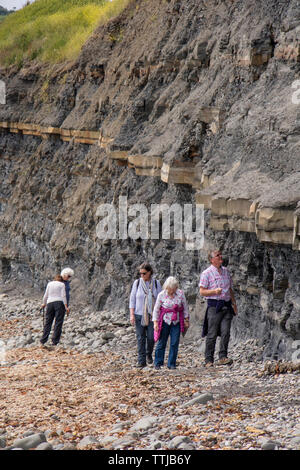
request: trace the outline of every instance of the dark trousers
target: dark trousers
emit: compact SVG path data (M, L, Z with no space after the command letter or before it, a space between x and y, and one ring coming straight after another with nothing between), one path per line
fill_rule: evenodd
M135 322L137 342L138 356L138 363L141 365L146 365L146 357L152 357L153 350L154 346L154 328L153 321L150 321L149 325L145 326L141 325L142 315L135 315Z
M219 355L219 359L226 358L228 353L228 347L230 336L230 332L232 317L232 313L227 310L227 309L216 312L216 307L209 307L207 314L208 326L208 330L206 339L205 358L205 362L214 362L214 356L216 341L219 334L221 338L220 343Z
M163 321L162 328L159 339L156 346L155 355L155 366L162 366L164 362L165 350L166 350L167 342L170 335L170 344L168 360L168 367L176 367L176 363L178 352L180 337L180 323L175 324L171 323L170 325Z
M44 323L43 335L40 341L43 345L47 342L51 329L54 320L55 318L55 323L53 332L52 337L52 342L54 345L58 344L61 336L65 313L65 307L63 301L54 301L56 302L51 302L47 304L47 308Z

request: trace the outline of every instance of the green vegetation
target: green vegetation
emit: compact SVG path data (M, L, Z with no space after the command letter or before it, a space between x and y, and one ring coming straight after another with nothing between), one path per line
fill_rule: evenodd
M43 62L57 63L66 60L71 60L77 57L83 44L99 24L105 24L108 20L117 15L126 7L130 0L36 0L33 4L29 5L6 17L0 24L0 63L5 66L13 64L22 65L23 61L36 59Z

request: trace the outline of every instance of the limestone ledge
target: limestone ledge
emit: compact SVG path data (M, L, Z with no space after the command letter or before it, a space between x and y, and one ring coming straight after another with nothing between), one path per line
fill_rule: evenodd
M272 57L272 50L269 50L262 52L253 47L249 47L239 52L236 59L237 65L242 66L259 66L264 64L268 62Z
M62 140L67 142L73 139L75 142L87 144L93 144L98 142L101 137L101 133L98 131L82 130L66 129L48 126L41 126L36 124L15 122L9 122L5 121L0 123L0 130L18 134L27 135L31 135L38 136L44 139L47 139L53 136L59 137Z
M123 150L111 150L112 139L104 137L101 131L95 131L75 130L41 126L27 123L0 122L0 130L27 135L36 135L46 139L52 135L57 136L64 141L69 141L73 138L77 143L91 144L95 143L106 150L107 156L121 165L126 165L135 170L136 175L141 176L159 177L162 181L168 184L187 184L196 189L196 204L203 204L205 209L211 210L210 225L213 230L224 231L228 230L255 233L259 241L277 244L284 244L291 245L294 250L300 250L300 215L298 211L287 208L262 207L259 202L241 198L235 199L219 197L215 195L205 194L205 189L211 186L214 182L213 176L204 174L192 162L174 161L170 163L164 162L162 157L157 155L133 155ZM202 108L199 112L203 121L219 125L223 118L217 109L206 109Z
M277 38L274 50L270 38L258 38L251 43L249 39L235 45L224 44L221 48L220 52L224 60L228 60L233 62L238 66L243 67L256 66L260 66L269 62L272 57L273 57L277 60L288 62L300 62L300 44L296 29L290 33L281 33L280 37Z
M274 51L270 38L253 40L259 45L252 45L250 40L237 44L228 44L223 47L219 51L224 60L228 61L239 67L260 66L269 62L273 55L277 60L292 61L299 62L300 58L299 43L298 39L291 41L284 37L279 39ZM210 55L207 50L208 46L207 41L197 44L189 57L184 53L182 58L171 58L155 63L144 61L139 61L134 64L131 69L130 78L135 78L147 81L151 75L159 72L163 74L176 73L185 68L191 69L196 68L200 69L204 67L209 67L217 58L218 53Z
M196 195L196 204L203 204L205 209L211 210L210 226L213 230L250 232L255 233L260 242L267 242L277 244L282 244L291 245L294 250L300 250L300 216L295 210L288 208L281 208L265 207L261 206L259 202L241 198L237 199L224 198L205 194L198 192Z
M276 46L274 55L276 59L282 60L285 61L300 62L300 42L296 43L290 44L280 44L277 48Z
M299 27L286 32L282 32L279 38L274 51L274 55L275 59L284 61L289 62L300 62L300 47L299 32Z

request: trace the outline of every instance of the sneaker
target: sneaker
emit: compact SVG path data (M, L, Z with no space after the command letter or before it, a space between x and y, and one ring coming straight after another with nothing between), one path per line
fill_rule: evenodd
M136 368L137 367L138 368L142 368L146 367L146 364L139 364L141 363L137 364Z
M233 360L229 358L222 358L217 361L217 365L231 365L233 362Z
M161 368L161 365L155 365L155 369L158 370L162 369Z
M152 364L153 363L153 359L151 355L147 355L147 362L148 364Z
M172 370L177 368L175 367L177 366L168 366L168 369L172 369Z

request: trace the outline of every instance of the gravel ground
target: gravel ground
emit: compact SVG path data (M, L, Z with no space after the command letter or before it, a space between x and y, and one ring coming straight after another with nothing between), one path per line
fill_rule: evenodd
M196 325L192 325L190 330L180 344L177 370L169 370L165 367L157 372L151 364L143 369L136 369L136 348L135 333L126 316L119 312L96 312L90 307L74 309L65 321L60 345L54 349L42 349L39 344L42 328L42 315L39 310L40 298L16 297L13 292L0 290L0 375L0 449L36 449L41 450L92 449L161 450L180 449L188 451L213 449L240 450L300 450L300 417L299 368L292 372L280 373L276 363L262 362L262 351L255 339L239 344L229 343L233 365L206 369L203 365L204 340L200 338Z

